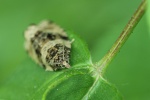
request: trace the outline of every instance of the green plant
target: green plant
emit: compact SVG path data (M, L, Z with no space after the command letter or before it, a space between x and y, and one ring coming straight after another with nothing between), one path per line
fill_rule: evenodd
M56 73L57 72L45 72L41 69L36 67L38 66L28 59L16 69L15 73L10 78L4 86L8 86L12 89L14 89L14 93L12 93L12 91L8 92L5 88L2 88L2 98L6 96L7 95L9 95L8 99L14 98L21 99L21 98L28 99L42 99L40 98L46 99L44 98L51 99L56 99L55 97L62 99L70 98L76 99L73 97L78 97L77 100L82 98L85 99L89 97L90 98L109 100L110 99L119 100L122 98L121 97L117 90L101 76L104 71L103 71L109 63L119 49L126 39L120 37L119 39L124 39L122 40L121 40L121 44L117 45L119 43L117 40L117 42L113 47L120 47L116 49L111 49L112 52L108 53L101 61L101 62L93 65L89 52L86 45L85 44L80 38L71 32L67 32L71 40L73 37L75 40L74 44L73 42L71 63L72 67L71 69L61 71ZM121 34L127 34L126 38L128 37L128 33L131 33L133 28L136 24L139 20L139 18L137 19L131 23L129 25L130 27L128 32L126 33ZM134 16L133 19L143 15L143 13L136 13L141 15ZM142 10L143 12L143 4L140 9L138 11ZM19 92L20 96L16 96ZM20 86L20 88L14 88L17 87ZM99 93L104 93L99 95L98 96ZM69 92L71 94L66 94ZM99 69L101 70L97 70L97 68ZM144 7L145 9L145 4Z

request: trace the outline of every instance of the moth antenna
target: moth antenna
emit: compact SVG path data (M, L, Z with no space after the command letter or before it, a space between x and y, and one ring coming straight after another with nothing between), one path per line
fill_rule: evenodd
M76 39L73 39L69 42L72 44L75 40Z

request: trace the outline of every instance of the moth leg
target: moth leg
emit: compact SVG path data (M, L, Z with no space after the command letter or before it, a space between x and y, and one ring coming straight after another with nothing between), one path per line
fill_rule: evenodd
M48 65L44 66L46 67L45 70L46 71L53 71L52 67Z

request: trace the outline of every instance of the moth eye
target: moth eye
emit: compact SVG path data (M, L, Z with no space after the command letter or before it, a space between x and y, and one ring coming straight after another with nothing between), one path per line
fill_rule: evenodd
M51 40L55 40L56 38L56 36L50 33L48 33L47 36L47 38Z

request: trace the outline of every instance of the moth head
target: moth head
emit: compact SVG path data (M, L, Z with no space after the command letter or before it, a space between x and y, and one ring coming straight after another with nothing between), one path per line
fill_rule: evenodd
M65 68L70 68L69 62L70 56L70 48L69 48L62 44L57 44L53 47L52 47L48 50L48 54L46 59L48 63L52 65L49 65L54 67L52 67L53 69L54 70L59 70Z

